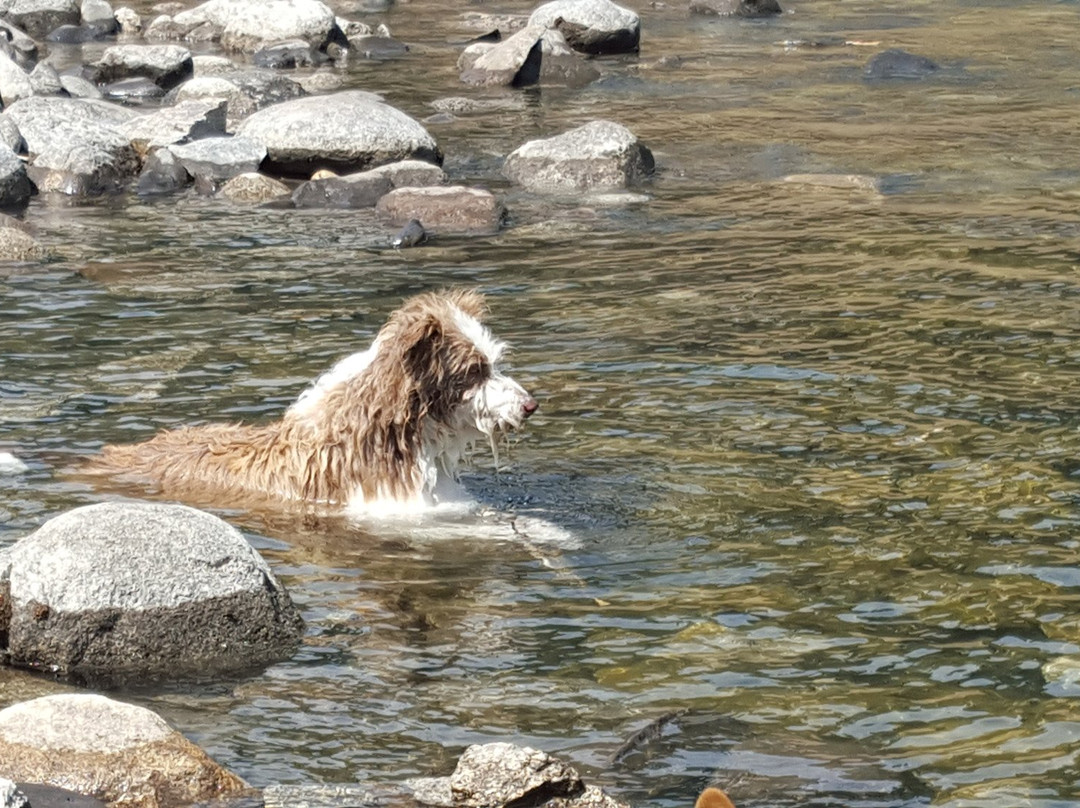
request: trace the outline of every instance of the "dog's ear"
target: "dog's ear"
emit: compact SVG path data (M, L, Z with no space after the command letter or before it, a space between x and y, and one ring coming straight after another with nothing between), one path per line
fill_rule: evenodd
M438 360L445 335L442 322L432 313L421 313L410 323L402 335L402 343L404 347L403 357L406 369L415 377L430 374L438 365Z

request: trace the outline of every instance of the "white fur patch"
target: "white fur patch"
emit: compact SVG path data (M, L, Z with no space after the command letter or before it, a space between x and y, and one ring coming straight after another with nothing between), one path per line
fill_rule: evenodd
M485 326L473 317L455 307L454 324L476 347L485 357L493 369L499 363L506 348L505 343L495 338Z
M342 384L359 375L369 366L377 354L380 343L377 338L367 350L347 356L340 360L329 370L325 372L308 388L302 392L294 404L289 408L289 412L296 415L306 415L317 409L325 394L336 386Z

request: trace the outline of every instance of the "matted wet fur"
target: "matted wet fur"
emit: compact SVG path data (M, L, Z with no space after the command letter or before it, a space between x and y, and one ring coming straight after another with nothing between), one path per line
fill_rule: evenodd
M499 434L519 427L538 405L522 387L497 369L504 347L481 323L485 310L484 298L473 290L451 290L414 296L392 314L367 351L346 357L309 387L279 420L265 425L224 424L188 427L162 432L144 443L107 446L83 470L156 486L160 494L177 499L194 499L225 507L259 501L308 504L347 510L407 509L427 507L456 494L452 479L467 447L480 437L493 442Z

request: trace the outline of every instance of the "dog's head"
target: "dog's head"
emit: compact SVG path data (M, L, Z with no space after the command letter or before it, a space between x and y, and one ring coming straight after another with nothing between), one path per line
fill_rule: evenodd
M538 407L536 400L518 383L501 371L505 343L494 338L482 322L485 309L483 297L475 291L454 290L440 293L421 295L411 299L395 313L377 340L385 346L396 345L402 350L402 367L411 381L410 408L458 436L467 439L485 436L489 438L520 427Z

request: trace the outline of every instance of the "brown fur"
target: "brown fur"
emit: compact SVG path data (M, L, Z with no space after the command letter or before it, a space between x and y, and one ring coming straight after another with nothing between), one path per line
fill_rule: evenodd
M736 808L724 792L717 788L713 787L708 787L699 796L695 804L695 808Z
M281 420L262 426L233 424L190 427L162 432L146 442L132 445L110 445L88 462L85 471L156 484L164 495L182 499L191 497L223 504L252 499L342 505L359 487L367 500L389 495L400 500L417 494L420 485L415 462L423 440L431 431L445 428L447 418L468 390L490 374L486 359L453 325L453 305L479 320L485 312L483 296L473 290L418 294L393 313L378 335L382 346L366 371L327 391L324 404L302 416L287 412Z

